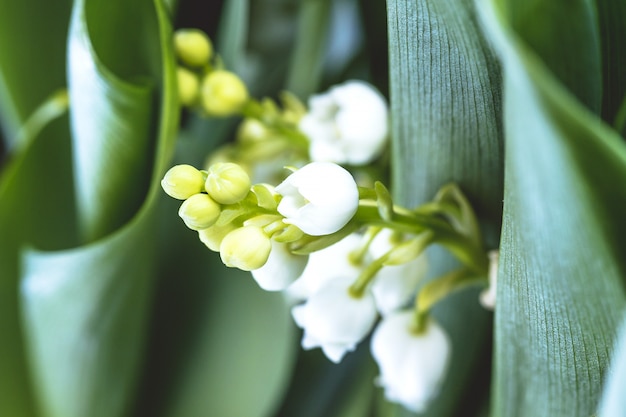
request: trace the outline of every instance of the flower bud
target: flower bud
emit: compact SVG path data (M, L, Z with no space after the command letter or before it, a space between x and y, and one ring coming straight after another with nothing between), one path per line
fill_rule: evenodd
M262 228L255 226L246 226L233 230L224 237L220 246L220 255L223 263L229 267L234 267L245 271L249 271L261 268L267 262L272 247L270 238L263 232Z
M193 72L181 67L177 67L177 72L178 92L180 103L186 106L191 106L195 101L198 95L199 89L199 81L197 76Z
M236 74L222 70L217 70L206 75L202 83L201 99L204 110L210 115L215 116L225 117L237 114L248 100L248 92L246 86Z
M263 140L267 138L270 133L265 125L260 121L256 119L250 118L246 118L239 126L237 130L237 139L243 143L255 142Z
M202 193L192 195L192 196L182 203L178 213L188 227L193 230L200 230L205 229L211 226L215 223L221 212L219 204L206 194Z
M344 227L352 218L358 209L359 197L357 184L351 174L343 168L333 163L323 162L315 162L307 165L292 174L276 187L276 191L283 197L276 210L285 217L284 222L298 227L304 232L312 236L320 236L334 233Z
M232 204L241 201L247 195L250 190L251 185L251 181L245 170L237 164L226 162L221 163L216 163L209 167L205 184L205 188L208 194L216 201L223 204Z
M224 237L229 233L237 228L237 226L235 226L231 223L228 223L224 225L219 225L215 224L209 228L203 229L198 231L199 238L201 242L205 244L209 249L215 252L219 252L221 243Z
M183 29L177 31L174 36L174 44L176 53L182 62L191 67L201 67L208 63L212 53L212 46L210 40L204 32L196 29Z
M195 194L201 193L204 187L205 179L202 173L194 167L189 165L176 165L168 170L161 182L161 185L164 191L170 196L176 199L184 200Z

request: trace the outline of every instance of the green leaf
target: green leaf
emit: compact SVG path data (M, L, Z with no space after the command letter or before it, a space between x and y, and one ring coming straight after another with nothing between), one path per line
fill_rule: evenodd
M44 128L39 137L25 139L25 146L16 153L5 168L0 179L0 266L0 347L0 415L22 417L35 415L36 407L30 379L20 314L21 303L18 297L19 269L19 251L26 242L35 243L41 247L52 248L65 247L75 242L74 214L72 190L66 187L72 180L67 166L71 164L67 116Z
M595 412L615 335L626 301L623 290L625 265L622 250L625 244L626 228L623 213L626 202L626 190L616 185L626 182L626 148L620 137L578 101L554 75L549 61L542 61L525 39L525 33L511 24L507 0L485 0L480 3L482 18L503 62L505 78L505 114L507 157L505 204L496 317L494 415L537 416L589 416ZM578 38L563 40L562 48L578 48ZM570 7L570 2L560 2L563 11ZM552 23L557 25L564 21L560 17Z
M298 26L294 49L292 53L286 86L287 90L303 99L317 92L321 79L328 34L331 4L330 0L307 0L299 3Z
M72 2L68 0L52 2L0 0L0 7L0 80L0 120L7 142L11 144L21 125L47 96L65 85L65 47L67 28Z
M154 13L145 13L149 1L137 2L130 6L123 2L118 5L102 0L87 2L81 0L75 4L70 29L68 49L68 74L74 154L75 176L80 227L86 241L94 241L119 227L131 218L145 199L155 150L153 141L154 131L151 122L159 112L154 104L156 97L154 79L160 77L154 29L156 23Z
M392 164L394 202L410 207L430 201L445 183L456 182L482 218L489 246L496 246L502 198L503 147L500 114L500 73L493 54L480 33L473 1L431 0L390 0L388 4L390 86L392 119ZM485 392L463 398L463 392L474 386L477 378L483 379L488 368L479 360L489 349L490 315L479 306L477 290L467 290L453 295L436 306L433 312L452 338L453 354L448 376L437 399L425 415L432 416L472 415ZM431 276L443 275L458 266L444 251L428 251Z
M112 232L88 245L67 250L47 252L31 249L24 253L21 290L23 321L32 373L42 416L125 416L134 391L145 331L145 318L153 284L156 198L161 194L160 181L172 153L174 136L178 121L175 69L169 19L160 1L146 0L131 7L125 2L76 2L70 39L72 53L70 77L95 82L91 86L72 79L69 88L86 88L83 92L70 91L73 118L82 115L86 119L74 122L86 143L97 138L107 143L92 143L92 147L85 146L76 158L93 157L91 170L79 164L76 175L90 175L93 188L109 181L109 173L126 170L128 161L109 158L120 148L138 147L143 152L134 152L144 170L138 175L150 181L144 186L132 181L119 185L123 188L145 198L139 209L131 212L132 204L120 201L131 220L115 230L112 223L105 226ZM154 101L133 101L137 96L125 93L140 90L115 77L109 68L98 59L92 46L96 47L101 56L116 63L113 68L126 76L144 75L151 80ZM129 99L133 106L149 106L153 122L149 128L134 126L137 111L121 112ZM123 62L133 48L152 44L153 51L140 63ZM47 222L61 224L74 216L72 211L46 217ZM106 32L115 40L115 32L128 35L123 46L108 43ZM52 249L63 247L63 234L49 236L55 245ZM40 181L50 175L38 166L34 173ZM103 21L86 31L86 21L91 18ZM50 203L37 195L35 207L47 207ZM133 135L150 131L149 140ZM116 59L115 50L130 48ZM62 188L68 189L69 180L60 183ZM123 134L126 141L121 143L116 134ZM108 197L115 198L118 190L112 190ZM100 203L103 195L91 195ZM78 200L87 201L84 193ZM142 28L137 33L129 28ZM62 167L68 171L69 161Z

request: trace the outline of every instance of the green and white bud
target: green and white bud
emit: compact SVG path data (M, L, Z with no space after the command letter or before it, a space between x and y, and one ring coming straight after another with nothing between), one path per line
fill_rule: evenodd
M185 106L189 106L193 105L197 98L199 93L199 80L196 74L182 67L178 67L177 71L178 93L180 102Z
M170 196L176 199L185 200L190 197L203 191L205 182L205 177L199 170L192 166L183 164L184 165L177 165L169 169L162 180L161 185L164 191Z
M209 228L203 229L198 231L199 238L201 242L205 244L209 249L215 252L219 252L222 241L227 234L238 228L232 223L228 223L224 225L219 225L215 224Z
M231 72L222 70L216 70L206 75L202 83L201 99L204 110L210 115L214 116L223 117L231 116L240 112L242 108L249 98L247 88L240 78L235 74Z
M216 201L223 204L232 204L241 201L249 193L251 186L251 182L250 178L244 169L235 163L223 162L214 164L209 167L205 184L205 188L208 194Z
M174 45L176 53L183 63L191 67L201 67L207 64L212 54L212 45L209 39L205 33L196 29L182 29L177 31L174 36Z
M200 230L205 229L213 225L219 216L221 211L220 205L209 196L203 193L192 195L192 196L182 203L178 213L188 227L193 230Z
M270 238L264 233L263 229L257 226L246 226L236 229L229 233L224 237L220 246L220 255L224 264L229 267L234 267L245 271L249 271L261 268L267 262L272 247Z
M268 138L270 134L267 127L259 120L251 118L245 118L239 126L237 130L237 138L240 142L244 143L248 143L261 141Z

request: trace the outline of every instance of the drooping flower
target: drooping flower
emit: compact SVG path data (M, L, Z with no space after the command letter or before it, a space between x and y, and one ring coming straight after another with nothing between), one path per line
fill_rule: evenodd
M384 97L371 85L361 81L352 80L332 88L326 93L312 96L309 101L310 111L300 120L299 129L308 136L311 141L309 151L312 161L325 161L358 165L366 164L376 158L385 146L388 135L388 108Z
M322 250L311 253L306 267L298 279L291 285L287 289L287 294L292 300L303 301L315 293L329 281L334 278L338 277L349 277L355 281L361 272L362 268L358 265L353 264L349 258L350 253L360 246L362 237L358 234L354 233L347 236L338 242Z
M272 240L271 244L272 246L271 251L266 263L260 268L251 271L253 277L260 287L267 291L280 291L285 289L297 279L301 275L307 264L309 256L295 255L289 251L287 244L277 242Z
M359 202L358 187L353 177L347 170L333 163L323 162L313 162L303 167L290 175L274 189L283 197L276 210L285 217L284 222L298 227L304 232L310 235L315 236L331 234L343 228L352 218L356 212Z
M338 363L348 351L353 351L358 343L370 332L377 318L376 308L372 295L367 291L360 297L354 297L349 292L349 288L354 280L349 278L341 277L329 281L306 301L307 302L292 309L292 314L297 325L304 329L304 335L302 341L302 348L307 349L321 347L326 356L333 362Z
M427 270L428 262L424 253L416 258L404 264L383 267L376 275L371 287L372 293L376 301L377 307L380 313L384 316L405 306L408 302L414 298L419 282L425 277ZM389 229L383 229L376 236L370 245L369 252L373 259L377 259L393 248L394 242L394 237L393 232Z
M391 401L399 403L413 412L423 412L438 393L445 375L451 351L449 339L443 329L432 319L427 322L426 327L422 333L416 333L413 328L414 322L414 311L406 310L393 313L385 317L374 331L371 341L371 350L373 358L377 363L381 374L376 382L384 388L386 398Z

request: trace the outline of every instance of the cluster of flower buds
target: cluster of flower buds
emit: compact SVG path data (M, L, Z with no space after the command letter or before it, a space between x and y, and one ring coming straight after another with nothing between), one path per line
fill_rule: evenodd
M179 99L182 105L200 109L208 115L216 117L226 117L239 114L249 99L247 87L236 74L221 68L221 61L214 58L213 48L210 40L204 32L196 29L181 29L174 34L174 48L180 63L177 72Z
M474 216L459 190L455 186L444 187L433 202L411 211L394 205L386 188L378 182L373 189L358 187L352 175L339 165L328 162L313 162L294 171L275 188L266 184L252 184L245 171L234 163L216 163L203 172L187 165L174 166L164 177L161 185L170 196L184 201L178 213L188 227L198 232L200 240L210 249L219 252L224 265L250 271L261 288L270 291L284 291L294 305L292 311L295 322L304 330L302 345L305 349L320 347L330 360L338 362L373 330L372 353L380 368L379 382L385 389L387 397L415 411L422 410L436 394L443 379L450 354L450 344L444 331L429 314L430 307L453 290L479 280L487 281L487 260L479 238ZM462 269L423 285L427 263L422 252L432 243L439 243L447 247L466 264Z

